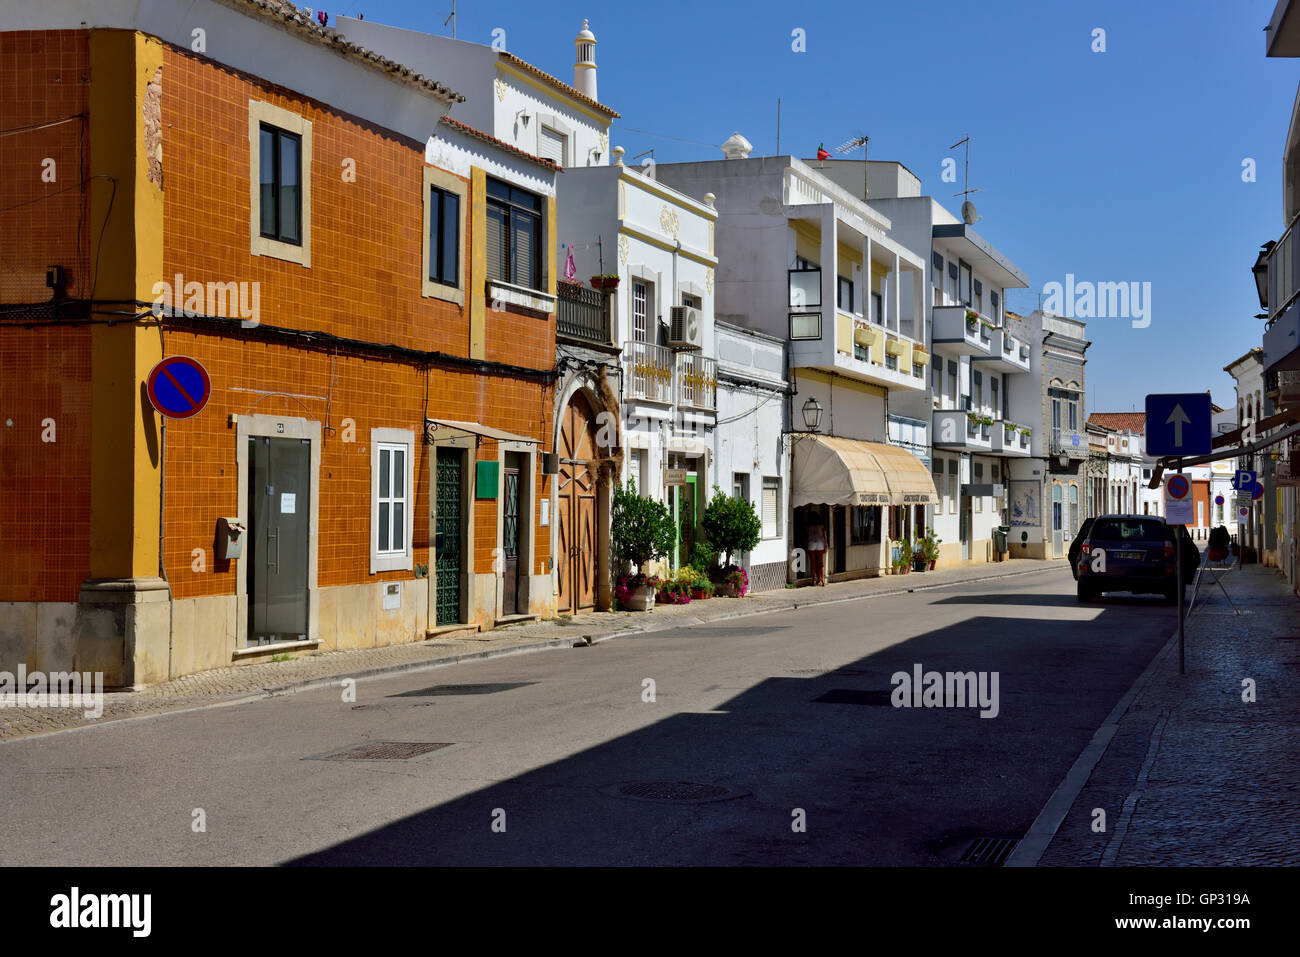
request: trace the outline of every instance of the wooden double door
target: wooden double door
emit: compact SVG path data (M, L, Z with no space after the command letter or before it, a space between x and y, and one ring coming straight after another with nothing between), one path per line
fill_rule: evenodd
M597 453L595 420L589 401L580 393L573 397L563 412L560 426L558 452L560 460L557 482L557 528L558 546L556 559L559 591L558 610L570 613L594 607L596 590L596 573L597 471L594 462Z

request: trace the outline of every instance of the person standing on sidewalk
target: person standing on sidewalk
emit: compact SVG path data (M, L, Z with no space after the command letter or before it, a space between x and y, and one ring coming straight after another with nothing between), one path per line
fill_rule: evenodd
M821 521L820 516L814 516L807 532L808 551L810 556L814 585L825 586L825 555L827 544L825 528Z

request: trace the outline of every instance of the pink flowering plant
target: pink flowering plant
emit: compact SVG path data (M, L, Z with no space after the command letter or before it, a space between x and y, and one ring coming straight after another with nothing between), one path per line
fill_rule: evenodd
M723 568L721 575L721 582L733 586L738 597L743 597L747 594L749 587L749 580L747 572L743 567L729 565Z
M638 573L620 575L616 581L615 596L619 606L624 609L628 608L632 592L643 585L649 585L658 592L663 580L655 576L650 576Z

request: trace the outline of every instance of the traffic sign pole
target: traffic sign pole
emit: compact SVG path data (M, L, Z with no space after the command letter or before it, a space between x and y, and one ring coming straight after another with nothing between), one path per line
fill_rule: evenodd
M1175 591L1178 607L1178 625L1179 659L1180 674L1185 674L1185 611L1183 585L1183 546L1182 537L1185 532L1185 527L1179 523L1176 527L1175 539L1176 543L1176 576ZM1178 474L1182 475L1182 464L1180 459L1178 465Z

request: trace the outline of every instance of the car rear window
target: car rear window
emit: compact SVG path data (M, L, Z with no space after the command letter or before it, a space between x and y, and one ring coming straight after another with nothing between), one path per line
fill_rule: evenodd
M1162 541L1165 537L1163 523L1147 519L1097 519L1091 531L1091 538L1110 541L1121 540L1148 541Z

